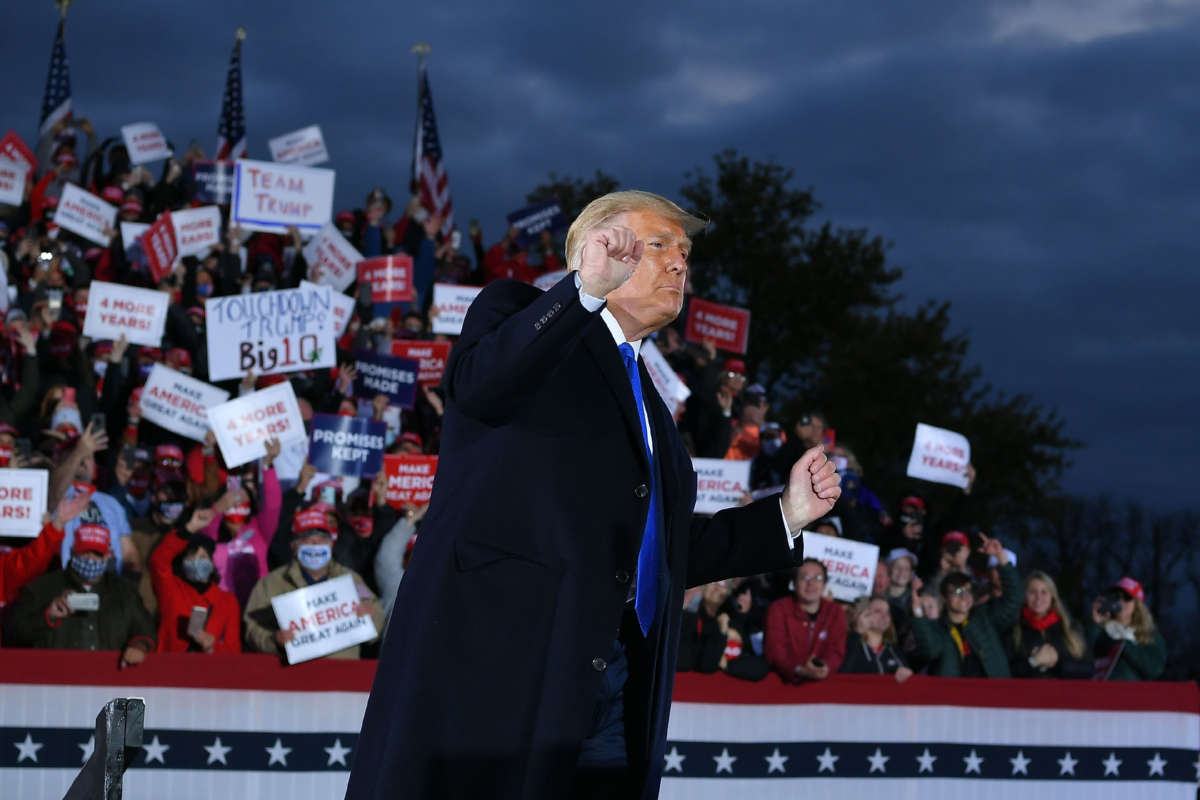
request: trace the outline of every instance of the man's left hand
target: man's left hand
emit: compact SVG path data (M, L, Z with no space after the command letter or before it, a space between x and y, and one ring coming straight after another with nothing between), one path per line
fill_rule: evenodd
M782 507L790 531L794 533L830 512L841 494L840 479L834 465L825 454L822 446L818 445L804 453L791 469L788 485L782 494Z

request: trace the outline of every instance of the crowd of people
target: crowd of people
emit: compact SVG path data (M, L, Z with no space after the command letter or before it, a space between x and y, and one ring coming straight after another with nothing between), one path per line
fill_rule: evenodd
M280 443L269 442L263 459L229 469L212 435L197 443L142 418L140 390L156 362L208 381L204 304L216 296L296 287L310 275L299 232L251 233L230 225L209 253L181 258L162 280L153 279L143 251L114 227L108 247L97 246L55 225L55 210L64 185L73 182L116 206L122 222L153 222L161 212L199 205L193 166L206 158L198 143L165 162L157 178L112 138L101 143L87 120L65 120L44 140L22 204L0 207L0 265L7 280L0 357L0 467L46 470L49 512L36 539L11 539L0 559L3 646L118 651L121 665L134 666L157 652L282 652L295 633L277 622L270 599L328 579L349 576L357 587L356 612L382 631L421 524L422 506L389 506L383 474L347 492L305 463L295 475L279 475ZM825 564L809 558L793 574L755 576L698 587L687 595L678 668L762 680L773 672L789 683L820 681L837 672L886 673L902 681L915 672L944 676L1154 679L1163 671L1166 652L1137 581L1126 577L1096 600L1080 628L1044 572L1019 577L1013 552L969 524L969 488L961 506L935 513L918 493L889 504L868 489L860 462L844 441L827 441L828 418L817 410L788 420L773 418L770 391L751 380L742 360L682 338L682 321L656 334L658 349L693 392L677 421L694 456L751 461L752 490L781 486L800 452L824 442L842 474L844 494L830 515L813 526L815 531L880 546L873 592L848 604L831 598ZM359 208L336 213L334 224L365 258L401 252L412 256L416 301L382 306L350 286L356 309L338 344L338 367L216 383L236 396L290 380L306 424L318 413L385 417L389 398L354 396L353 351L389 352L393 340L450 339L430 332L434 283L481 284L504 278L531 282L562 270L561 246L549 231L528 241L514 228L489 247L475 222L465 240L442 232L443 220L415 198L395 207L386 191L375 189ZM160 290L172 297L161 348L82 336L92 279ZM437 454L444 399L436 387L424 388L387 438L387 453ZM376 646L367 642L330 657L370 657Z

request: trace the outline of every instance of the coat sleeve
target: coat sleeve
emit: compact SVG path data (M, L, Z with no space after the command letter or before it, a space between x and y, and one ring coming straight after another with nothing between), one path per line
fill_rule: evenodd
M277 654L281 651L274 639L274 634L278 627L266 588L267 576L257 582L247 601L243 619L246 650L252 652ZM267 627L268 621L273 627Z
M63 582L47 575L26 585L20 592L11 612L6 629L6 645L10 642L18 646L33 647L41 645L56 627L62 624L60 620L56 625L51 625L46 616L47 607L62 590Z
M688 587L701 585L717 580L788 569L797 565L803 557L802 537L794 539L792 548L788 548L788 537L779 503L779 495L773 495L742 507L723 510L710 518L693 517L690 537L686 583Z
M148 561L148 569L155 595L161 600L171 591L170 583L178 579L174 574L172 568L172 562L179 553L186 549L187 541L181 536L177 530L173 530L162 538L150 554Z
M0 556L0 598L6 603L11 603L18 595L24 585L45 572L54 555L59 551L65 532L48 522L42 529L37 538L30 543Z
M265 550L269 547L276 534L280 518L281 504L281 489L274 466L264 471L263 478L263 503L259 514L256 519L256 529Z
M836 603L832 603L832 609L831 618L824 650L824 658L830 674L838 673L846 656L847 624L845 613L841 606Z
M1154 680L1160 677L1164 671L1166 658L1165 639L1155 630L1153 640L1147 644L1126 641L1120 657L1124 662L1137 672L1141 680Z
M923 617L915 617L913 621L913 632L916 646L914 652L916 659L920 661L936 662L941 659L947 645L952 644L949 635L944 629L940 622Z
M507 420L519 407L522 399L537 392L544 381L571 352L594 317L582 304L572 275L568 275L544 294L525 284L508 280L497 281L484 288L472 304L464 322L462 334L450 355L443 380L447 398L469 416L492 423Z
M996 633L1002 637L1008 632L1017 621L1023 600L1020 584L1020 579L1016 568L1010 564L1005 564L999 570L1002 587L1002 595L989 601L985 607Z
M768 608L766 619L766 627L764 639L764 652L768 665L779 673L784 682L798 683L802 680L796 675L795 670L801 663L792 655L792 649L789 645L786 618L788 611L787 602L777 601Z

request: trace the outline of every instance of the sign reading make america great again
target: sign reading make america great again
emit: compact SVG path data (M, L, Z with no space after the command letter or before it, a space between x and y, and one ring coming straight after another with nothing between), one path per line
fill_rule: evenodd
M207 321L207 342L210 380L215 381L241 377L250 370L260 375L333 367L336 362L333 328L331 291L329 287L307 284L301 288L212 298L206 303Z

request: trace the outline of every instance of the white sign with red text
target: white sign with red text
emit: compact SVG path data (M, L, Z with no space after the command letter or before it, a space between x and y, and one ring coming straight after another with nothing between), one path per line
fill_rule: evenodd
M750 312L745 309L719 304L696 297L692 297L689 303L685 329L685 340L700 343L711 342L719 349L745 354L747 349Z
M302 129L270 139L268 143L273 161L311 166L326 162L329 158L319 125L313 125Z
M212 205L170 212L175 234L179 257L205 253L220 242L221 226L221 214L218 206Z
M20 206L23 201L28 169L25 165L14 162L4 158L0 158L0 203Z
M83 331L83 335L96 340L117 340L123 334L130 343L153 347L161 345L170 296L165 292L137 288L126 285L97 281L91 281Z
M807 558L815 558L825 566L828 574L826 590L831 592L837 601L852 602L863 596L869 596L873 590L875 572L878 565L879 546L803 530L803 555Z
M361 255L344 237L332 223L328 223L321 227L320 232L302 249L309 268L309 277L314 283L329 285L339 292L343 292L356 279L358 262L363 260Z
M921 423L917 423L913 447L907 469L907 476L965 488L968 482L967 469L971 457L969 441L961 434Z
M227 466L233 468L264 456L266 439L278 438L281 444L307 438L298 404L290 382L283 382L207 409L208 418Z
M47 510L48 492L48 471L39 469L7 469L0 469L0 536L37 537L42 527L42 515Z
M165 429L202 442L210 428L207 415L207 407L220 405L228 400L229 393L172 369L160 363L155 363L142 390L140 402L143 418Z
M127 249L135 243L150 227L150 223L142 223L121 221L120 224L120 231L123 245Z
M692 463L697 476L697 496L694 513L705 514L713 514L721 510L741 505L750 489L750 461L703 458L693 458Z
M121 131L131 163L135 165L161 160L171 156L172 152L163 134L156 124L149 122L139 122L122 126Z
M105 247L109 244L109 236L107 232L115 224L117 209L100 198L73 184L64 184L53 220L60 227Z
M469 306L481 290L481 287L466 286L451 284L434 284L432 307L432 332L459 336Z
M318 658L376 638L378 634L370 614L360 614L361 597L352 575L342 575L299 589L272 597L271 602L280 630L291 630L295 636L285 646L288 663L293 664Z
M236 164L231 209L232 222L247 230L284 233L289 226L294 226L305 236L315 235L332 218L335 175L333 170L240 159Z
M353 315L355 306L355 299L343 293L330 291L333 331L334 337L339 338L343 335ZM301 283L301 288L308 288L312 290L320 290L320 286L304 279Z
M692 392L686 384L673 369L651 341L645 339L641 346L640 355L655 386L673 416L677 414Z

